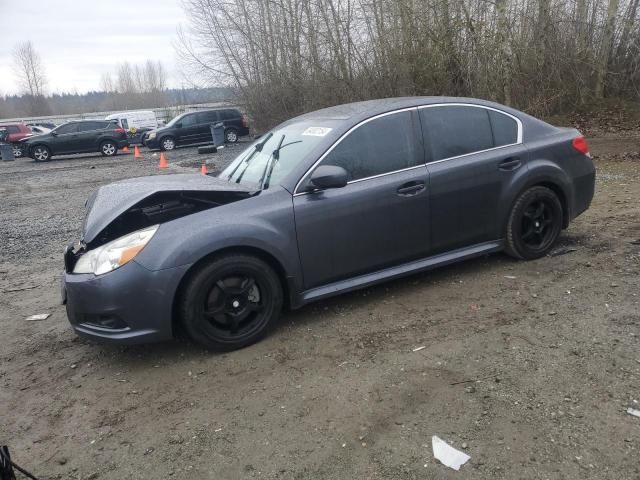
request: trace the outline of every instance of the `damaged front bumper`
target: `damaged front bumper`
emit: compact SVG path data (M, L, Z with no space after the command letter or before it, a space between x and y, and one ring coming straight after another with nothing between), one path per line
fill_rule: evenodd
M102 342L110 343L133 344L163 341L173 338L173 328L172 323L173 303L180 281L190 266L186 265L168 269L153 271L147 269L134 260L113 271L99 276L91 274L73 274L67 269L63 276L63 301L66 300L67 315L73 329L78 335Z

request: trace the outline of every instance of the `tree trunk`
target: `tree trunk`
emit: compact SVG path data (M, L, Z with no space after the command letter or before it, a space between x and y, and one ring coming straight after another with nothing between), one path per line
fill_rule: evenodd
M595 94L596 98L604 98L604 90L608 68L613 42L615 31L615 21L619 4L619 0L609 0L608 6L606 23L599 57L597 66L596 77Z

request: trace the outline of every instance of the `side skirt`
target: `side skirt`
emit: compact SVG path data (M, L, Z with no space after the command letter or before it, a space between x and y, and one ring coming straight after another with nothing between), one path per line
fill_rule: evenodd
M385 281L401 277L468 259L503 250L503 240L478 244L444 253L366 274L318 287L302 292L301 301L298 306L325 298L363 288Z

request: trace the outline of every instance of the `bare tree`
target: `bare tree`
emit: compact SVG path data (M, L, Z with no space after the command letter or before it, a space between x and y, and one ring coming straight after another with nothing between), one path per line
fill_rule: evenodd
M34 48L31 40L17 45L14 51L14 66L15 72L18 77L21 87L25 92L34 97L43 96L45 92L46 78L44 68L40 56Z
M616 16L618 12L619 0L609 0L607 11L607 15L600 52L598 58L596 75L595 96L600 99L604 96L605 80L608 68L614 41Z
M101 76L100 85L101 90L105 92L113 92L117 91L117 90L114 84L113 79L110 73L106 72L108 73L105 73Z
M119 66L117 74L117 79L118 91L124 94L130 94L137 93L138 89L136 81L136 76L134 70L129 63L126 61Z
M209 85L231 84L259 127L267 127L294 114L337 103L378 97L412 95L463 95L493 99L540 115L569 109L590 98L607 95L636 99L640 88L640 26L638 20L639 0L238 0L183 0L190 22L189 35L182 33L177 50L194 83L196 78Z

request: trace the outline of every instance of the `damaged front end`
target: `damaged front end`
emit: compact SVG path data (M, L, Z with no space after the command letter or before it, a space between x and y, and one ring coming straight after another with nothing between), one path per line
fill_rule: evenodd
M248 198L259 191L213 177L198 175L163 175L121 181L102 187L90 197L87 203L87 214L84 225L82 240L76 244L68 247L65 251L65 270L71 274L82 255L134 232L138 232L189 215Z

